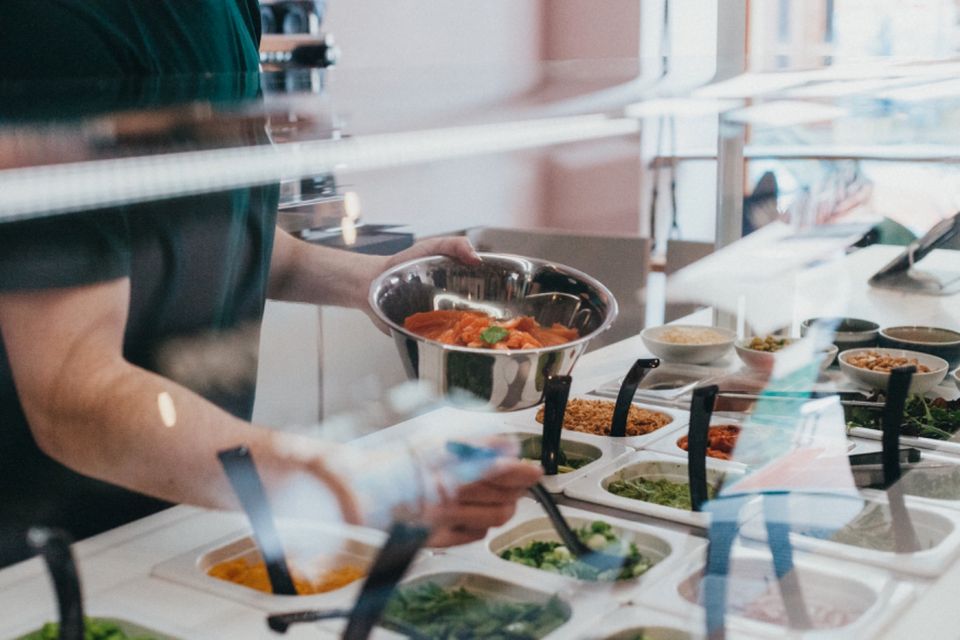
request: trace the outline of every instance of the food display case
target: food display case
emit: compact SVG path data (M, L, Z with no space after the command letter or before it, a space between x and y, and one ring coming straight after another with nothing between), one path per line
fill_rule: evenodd
M46 118L0 120L0 232L30 228L66 243L59 225L112 223L114 214L149 216L187 238L204 230L167 215L190 198L274 190L283 208L334 202L335 215L320 216L347 266L364 228L422 239L497 227L530 233L528 254L503 256L494 245L478 266L449 258L402 264L380 262L367 291L338 292L333 302L360 299L359 309L315 311L269 303L261 326L164 341L155 372L213 399L255 382L254 422L281 433L313 438L330 462L356 496L364 523L347 526L336 503L295 486L284 496L280 535L295 570L319 554L324 573L354 566L357 574L314 595L276 595L209 575L220 563L257 564L257 538L241 514L181 504L88 538L74 545L89 611L153 638L271 638L267 616L303 609L351 612L367 583L393 516L416 520L431 495L423 483L450 472L461 484L481 477L443 466L464 442L505 435L534 466L546 442L544 392L548 379L573 378L560 422L563 471L541 480L583 542L617 550L645 569L618 580L590 579L536 500L522 498L513 517L472 543L419 550L371 638L460 632L456 637L679 640L719 633L703 574L724 584L723 617L727 638L893 638L952 629L952 601L960 582L960 378L946 359L955 343L921 341L922 355L865 337L880 364L850 359L840 320L863 319L882 329L904 325L960 331L960 294L874 287L869 279L905 249L864 239L884 215L819 216L813 207L755 229L744 228L744 186L751 162L856 159L905 164L957 163L956 100L930 98L923 119L909 118L911 104L886 97L826 98L812 90L841 72L810 73L762 93L725 78L694 88L647 83L641 59L538 63L527 68L458 67L377 71L324 69L321 82L286 82L293 70L265 72L251 92L238 78L170 79L172 100L143 101L142 91ZM670 245L646 232L661 222L647 198L653 169L670 158L652 157L649 141L664 116L697 134L711 175L685 174L678 188L709 195L678 218L710 254L666 276ZM57 617L53 592L38 558L0 568L0 638L20 638ZM609 268L635 277L647 327L661 327L668 303L694 308L671 328L643 335L598 278L582 273L580 237L610 249ZM897 439L882 430L906 365L935 382L901 401ZM956 243L943 242L918 264L946 280L960 271ZM329 619L290 627L292 638L340 638L345 621ZM406 321L416 313L467 314L455 322L428 336ZM166 392L148 398L167 428L191 440ZM918 82L940 82L956 62L918 65ZM742 500L731 544L718 505ZM702 466L708 501L694 512L690 481ZM659 364L630 389L631 366L656 356ZM199 261L239 282L246 263L208 264ZM805 119L773 118L788 103L809 107ZM543 233L564 259L538 256L537 233ZM207 92L206 83L244 89L227 100ZM590 341L611 327L627 337L599 347ZM879 60L875 72L901 78L905 66ZM210 237L197 237L190 260L212 253ZM632 434L607 436L620 409ZM718 393L705 416L695 401L705 388ZM22 98L50 90L26 85L6 89ZM625 253L653 242L666 257ZM900 526L913 533L916 545L901 549ZM781 498L779 520L768 510L768 500ZM689 452L702 435L701 461ZM164 296L162 282L144 295ZM309 225L294 230L310 242Z

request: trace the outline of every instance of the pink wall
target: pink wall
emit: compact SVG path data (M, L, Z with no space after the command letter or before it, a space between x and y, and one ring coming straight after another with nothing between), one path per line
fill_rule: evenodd
M548 0L545 7L544 23L545 35L544 56L548 59L572 59L629 58L636 57L639 51L639 40L640 0Z

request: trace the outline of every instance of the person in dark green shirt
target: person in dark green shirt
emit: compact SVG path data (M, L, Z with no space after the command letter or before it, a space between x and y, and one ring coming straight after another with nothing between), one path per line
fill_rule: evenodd
M250 424L256 360L231 362L231 385L198 384L193 376L177 376L166 355L174 345L200 345L210 339L255 338L266 297L366 308L366 293L373 278L394 263L440 252L469 262L478 259L465 239L431 239L393 257L362 256L312 246L275 229L277 186L270 185L17 222L0 223L0 566L27 556L22 534L32 524L59 526L82 538L180 501L214 508L236 506L216 459L216 451L243 443L250 447L270 491L277 492L292 478L313 478L335 496L347 520L359 520L358 499L330 467L323 443ZM35 118L79 118L101 111L197 102L228 103L257 97L259 8L253 0L6 0L0 18L0 121L22 123ZM511 515L516 500L539 475L526 465L507 463L496 474L466 486L431 509L435 545L473 540ZM297 504L299 515L314 516L313 505ZM248 143L266 143L262 129Z

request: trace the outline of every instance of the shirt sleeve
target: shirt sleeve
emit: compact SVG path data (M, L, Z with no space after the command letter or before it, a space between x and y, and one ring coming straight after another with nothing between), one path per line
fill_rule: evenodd
M102 282L128 276L130 271L130 244L125 215L115 210L109 210L0 224L0 291L22 291L69 287Z

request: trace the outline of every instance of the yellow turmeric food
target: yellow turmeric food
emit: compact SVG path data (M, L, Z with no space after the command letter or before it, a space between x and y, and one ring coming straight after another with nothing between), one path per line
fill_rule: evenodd
M362 568L352 565L345 565L327 569L320 569L312 576L297 568L291 566L291 572L298 595L311 595L329 592L345 586L365 576L365 572ZM265 563L258 557L252 562L244 558L237 558L218 563L208 570L208 576L237 584L266 593L272 593L271 587Z

